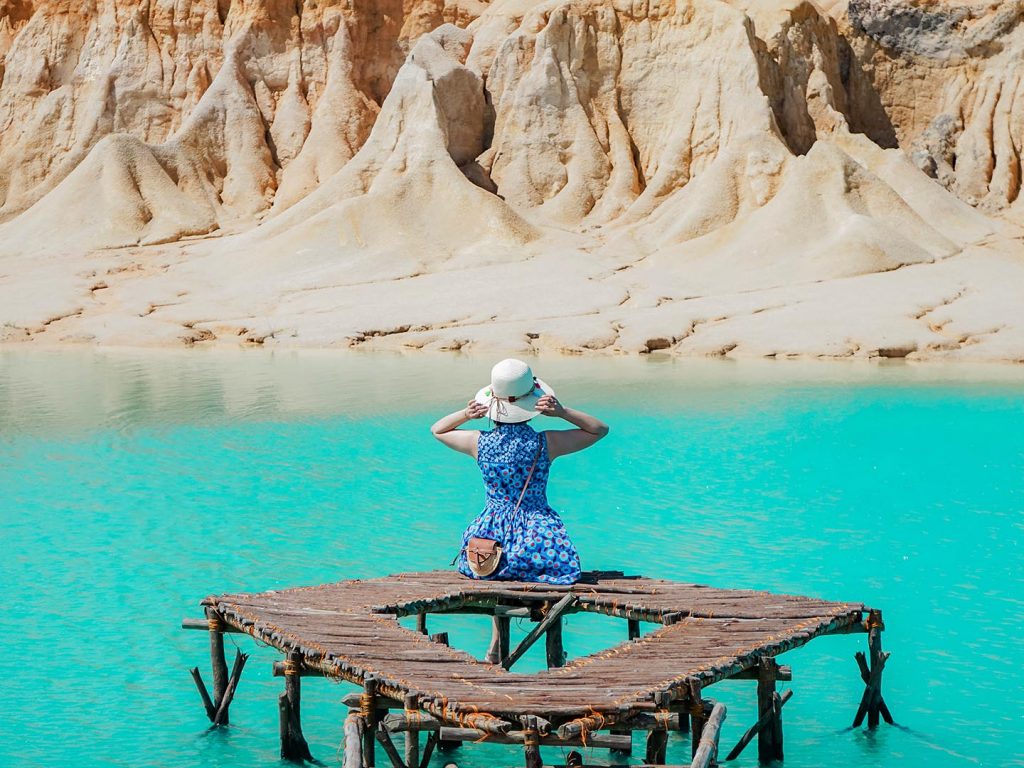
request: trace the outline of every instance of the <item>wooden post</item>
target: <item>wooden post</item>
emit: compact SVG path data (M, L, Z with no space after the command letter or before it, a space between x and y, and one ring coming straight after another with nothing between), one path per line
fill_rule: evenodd
M791 689L784 692L777 702L771 713L762 717L752 726L747 730L727 756L725 761L730 761L736 759L742 752L749 743L764 728L768 725L770 720L777 714L793 695L793 691Z
M563 645L562 622L560 617L548 628L546 636L546 644L547 664L548 668L564 667L566 660L566 656Z
M492 620L492 636L490 646L485 659L489 663L497 664L508 655L510 644L510 619L506 616L494 616Z
M236 649L236 656L232 666L231 672L227 686L217 705L216 712L213 719L214 725L227 725L229 707L234 695L248 655Z
M416 694L407 694L404 698L404 706L405 714L410 726L405 735L405 746L404 755L406 768L419 768L419 729L412 727L414 721L418 723L419 717L418 700Z
M665 693L660 691L654 693L654 699L657 709L654 714L662 722L661 727L651 731L648 735L646 753L646 763L650 765L661 765L665 764L668 735L668 725L670 714L667 709L668 702Z
M767 723L758 734L758 756L760 761L781 760L783 755L781 715L776 686L778 667L776 660L770 657L766 657L759 660L757 689L758 711L759 720L766 719Z
M307 743L302 733L301 722L301 679L300 672L303 656L298 651L293 651L288 654L285 666L285 691L279 698L279 710L281 745L281 758L299 762L313 760Z
M870 671L863 653L858 652L855 656L859 665L862 678L865 682L865 689L853 724L854 728L859 727L867 714L869 728L878 726L880 713L887 723L893 723L892 717L881 693L881 683L883 671L890 654L882 651L881 633L884 628L881 611L871 609L866 624L869 636L868 640L870 659Z
M365 768L375 768L375 741L374 732L376 728L376 703L378 682L376 677L368 675L364 678L363 685L364 689L361 699L361 710L360 715L363 722L363 764Z
M878 671L868 708L868 728L874 728L878 726L879 720L881 696L882 674L884 667L884 663L880 663L883 656L881 638L881 633L884 628L881 611L877 610L871 610L867 622L869 631L868 642L871 666L872 670L877 667Z
M690 700L689 704L691 727L691 757L695 756L700 742L705 721L704 706L701 696L702 692L702 687L699 681L695 678L690 678L688 682Z
M199 692L205 708L208 717L211 722L215 722L216 712L216 708L213 703L211 698L203 681L198 667L194 667L190 671L197 688Z
M525 762L526 768L542 768L543 763L541 758L539 746L539 730L536 716L522 716L520 719L523 727Z
M428 633L426 621L426 612L421 611L417 613L417 631L421 634L427 635Z
M637 639L641 636L640 629L640 624L639 620L632 619L628 619L628 639L631 640Z
M211 607L207 607L205 611L209 627L210 650L213 680L213 693L212 700L215 707L219 708L228 686L229 674L224 651L223 630L222 632L223 623L219 614ZM225 710L221 724L228 724L228 714Z
M351 709L344 723L344 740L345 744L343 768L363 768L363 736L364 724L358 711Z
M502 666L507 670L526 652L539 637L543 633L558 620L563 612L574 605L578 598L574 593L568 593L550 608L543 618L527 635L514 650L501 660Z

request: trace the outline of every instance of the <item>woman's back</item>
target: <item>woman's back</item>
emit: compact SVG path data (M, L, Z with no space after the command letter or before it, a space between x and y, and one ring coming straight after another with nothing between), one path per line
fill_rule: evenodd
M545 434L536 432L528 423L497 424L494 429L480 432L477 449L477 462L482 474L488 506L515 506L525 485L526 491L521 504L522 509L547 509L546 487L550 469ZM531 465L534 471L530 476Z

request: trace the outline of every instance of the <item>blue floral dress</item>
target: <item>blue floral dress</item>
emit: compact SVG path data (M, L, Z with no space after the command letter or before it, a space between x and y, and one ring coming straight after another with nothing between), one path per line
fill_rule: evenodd
M527 423L500 424L490 431L482 431L478 439L478 465L481 470L486 490L486 507L463 533L463 550L458 559L458 571L467 576L478 579L468 566L465 550L469 538L476 536L498 541L504 549L499 567L488 579L545 582L555 584L573 584L580 576L579 556L557 512L547 504L546 487L550 469L546 438ZM539 446L540 453L530 482L518 511L513 512Z

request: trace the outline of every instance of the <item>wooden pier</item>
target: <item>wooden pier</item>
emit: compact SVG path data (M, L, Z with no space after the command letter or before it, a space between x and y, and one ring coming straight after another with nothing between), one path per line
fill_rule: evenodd
M405 574L260 593L216 595L204 599L205 619L184 621L182 627L209 632L214 693L208 691L198 668L191 670L211 723L224 726L247 656L239 652L230 673L224 656L223 633L245 633L284 652L284 661L275 663L274 674L284 677L284 690L279 698L281 757L299 761L312 759L300 726L301 678L318 675L349 681L363 688L345 699L351 710L344 724L346 767L426 768L436 746L481 741L520 745L528 768L542 767L541 751L545 746L607 748L613 765L632 751L634 732L646 734L645 765L664 765L669 731L690 731L694 768L716 765L725 707L707 694L712 685L726 679L755 680L759 716L725 758L731 761L756 737L762 760L783 759L782 708L793 692L778 693L777 682L791 679L791 669L778 664L775 657L825 634L868 633L868 654L855 654L865 690L853 725L893 722L881 694L882 673L888 656L881 648L882 614L863 605L626 576L619 572L591 572L571 587L529 583L471 580L450 571ZM562 642L562 618L582 611L625 619L622 644L567 662ZM492 643L482 660L447 645L447 636L428 634L429 615L454 613L487 615L492 625ZM515 673L512 665L543 636L549 669L533 674ZM536 624L516 648L510 648L510 619L531 619ZM415 631L399 625L399 617L417 616ZM566 765L583 765L576 751L568 753ZM640 621L662 625L641 636Z

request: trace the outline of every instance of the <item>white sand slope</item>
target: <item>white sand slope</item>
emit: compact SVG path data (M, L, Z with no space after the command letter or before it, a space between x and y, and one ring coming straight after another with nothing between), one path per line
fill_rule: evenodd
M812 2L699 0L637 5L598 0L384 1L371 6L204 2L140 8L115 0L89 7L53 0L28 5L0 2L0 343L323 345L368 348L994 360L1024 361L1024 219L1022 184L1024 6L873 0L817 5Z

